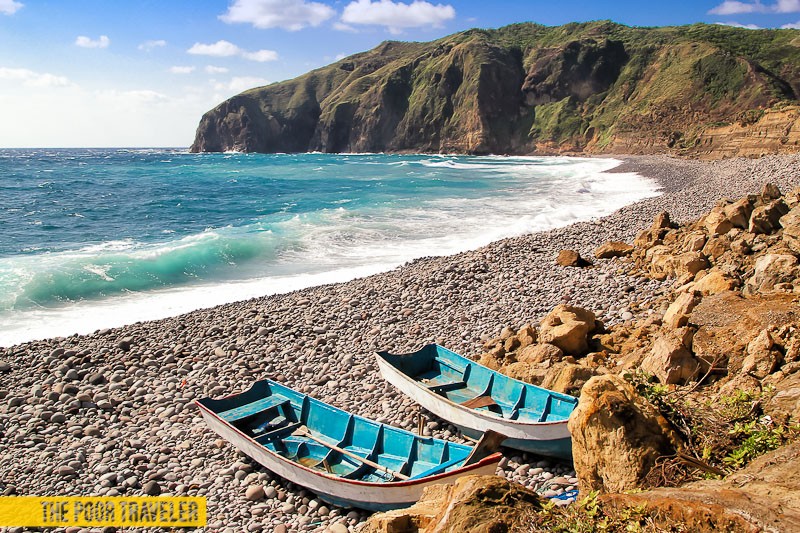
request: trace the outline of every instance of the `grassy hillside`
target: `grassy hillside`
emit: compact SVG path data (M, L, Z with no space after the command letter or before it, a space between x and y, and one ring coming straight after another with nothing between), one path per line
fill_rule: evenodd
M650 28L633 28L605 21L550 27L527 23L490 30L473 29L427 43L390 42L287 81L247 91L220 104L202 118L193 147L195 151L243 150L264 152L291 151L411 151L477 153L522 153L568 151L687 151L702 145L707 129L758 121L764 110L796 103L800 89L800 34L797 30L750 30L714 25Z

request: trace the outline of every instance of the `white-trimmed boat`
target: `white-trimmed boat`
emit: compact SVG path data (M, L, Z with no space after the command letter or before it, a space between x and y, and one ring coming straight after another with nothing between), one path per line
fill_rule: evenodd
M552 391L514 379L479 364L436 344L430 344L415 352L407 354L376 353L376 360L384 379L429 411L457 426L467 435L476 436L490 430L507 436L504 446L548 456L570 459L571 455L571 438L567 426L568 419L577 404L577 398Z
M418 501L424 488L434 484L451 483L460 476L494 474L501 455L494 450L504 437L490 434L475 447L422 436L351 414L270 380L256 382L248 391L220 399L205 398L195 402L210 428L222 437L271 471L286 479L311 490L328 503L346 507L352 506L370 510L387 510L408 506Z

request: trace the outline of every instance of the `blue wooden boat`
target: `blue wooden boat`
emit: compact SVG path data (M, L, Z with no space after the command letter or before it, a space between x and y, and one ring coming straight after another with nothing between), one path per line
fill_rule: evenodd
M536 454L571 459L571 439L567 426L568 419L577 404L577 398L552 391L514 379L479 364L436 344L430 344L415 352L407 354L376 353L377 364L385 379L429 411L459 427L465 434L475 436L490 429L508 437L503 445Z
M335 505L373 510L387 510L408 506L418 501L425 487L434 484L451 483L459 476L473 474L494 474L501 455L492 449L491 438L484 441L485 446L471 446L421 436L349 413L270 380L257 381L248 391L220 399L203 398L195 402L210 428L268 469L284 478L313 491L323 500ZM494 436L494 449L503 436Z

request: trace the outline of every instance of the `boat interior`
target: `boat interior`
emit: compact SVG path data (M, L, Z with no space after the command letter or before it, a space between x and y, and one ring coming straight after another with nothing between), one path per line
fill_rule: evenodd
M470 454L471 447L428 437L423 437L351 414L268 380L256 383L253 389L235 397L221 400L200 400L221 418L269 450L306 467L348 479L383 483L400 480L401 476L416 479L450 471L461 466ZM360 457L377 464L390 472L373 467L359 460ZM234 403L220 404L237 398L241 400ZM249 394L258 388L261 394ZM336 447L348 453L339 452Z
M429 345L411 354L395 355L384 352L378 354L406 375L419 382L429 390L457 404L480 411L487 412L506 419L537 423L567 420L577 403L577 398L555 392L516 380L471 361L438 345Z

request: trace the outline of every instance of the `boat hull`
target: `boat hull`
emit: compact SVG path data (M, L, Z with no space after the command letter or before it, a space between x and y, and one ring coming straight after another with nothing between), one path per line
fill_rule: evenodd
M385 483L368 482L346 479L309 468L290 460L267 448L232 425L201 403L196 403L205 421L212 430L247 455L272 472L287 480L311 490L322 500L330 504L346 507L356 507L371 511L382 511L407 507L417 502L426 487L436 484L452 484L458 477L466 475L484 475L495 474L498 463L501 457L499 453L495 453L471 465L425 478Z
M476 438L486 431L491 430L507 436L504 446L541 455L571 460L572 456L571 438L567 425L567 419L552 422L534 423L505 419L488 412L469 408L449 400L426 387L391 364L380 354L376 354L376 360L380 371L384 378L401 392L432 413L456 426L466 435Z

